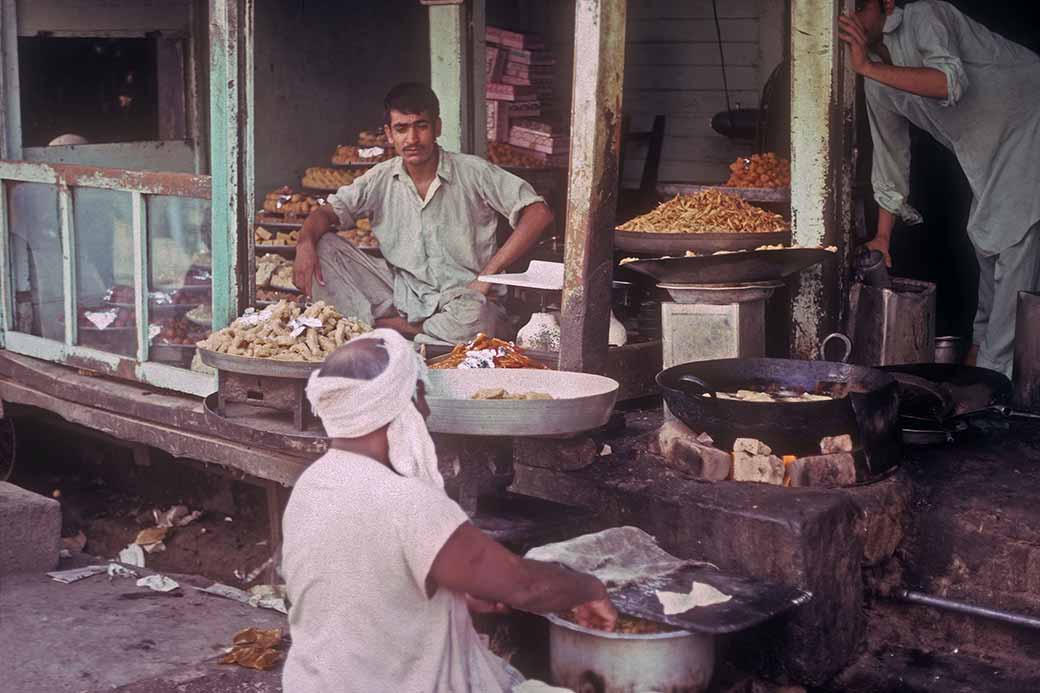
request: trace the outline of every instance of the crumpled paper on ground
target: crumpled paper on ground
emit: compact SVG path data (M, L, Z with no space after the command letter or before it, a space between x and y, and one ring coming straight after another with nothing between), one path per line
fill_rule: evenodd
M158 592L169 592L179 588L179 583L166 576L158 574L154 574L137 580L136 585L139 587L147 587Z
M275 667L282 656L280 649L282 637L281 628L263 629L252 627L241 630L233 636L233 648L220 660L220 664L237 664L244 667L260 670L269 670Z

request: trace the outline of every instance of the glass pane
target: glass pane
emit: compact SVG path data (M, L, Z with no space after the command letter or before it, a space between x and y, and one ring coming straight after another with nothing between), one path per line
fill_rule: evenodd
M17 331L60 341L64 340L64 303L62 251L56 186L36 183L8 183L6 188L7 196L12 283L15 294L15 327Z
M78 344L135 358L137 347L134 307L133 244L130 194L126 192L73 187L73 223L76 242L76 274L78 321Z
M210 204L208 200L163 196L146 196L149 241L150 275L150 360L200 371L206 370L195 358L195 343L209 335L212 328L210 229Z

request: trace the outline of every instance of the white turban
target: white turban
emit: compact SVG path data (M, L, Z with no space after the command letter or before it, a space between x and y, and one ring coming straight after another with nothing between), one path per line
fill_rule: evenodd
M425 365L410 343L394 330L377 329L351 340L382 340L389 358L387 367L379 376L371 380L324 376L315 371L309 378L306 394L314 412L321 420L328 436L332 438L356 438L372 432L388 424L389 457L392 468L403 476L424 479L443 488L443 479L438 469L436 451L422 416L413 404L417 381L425 377Z

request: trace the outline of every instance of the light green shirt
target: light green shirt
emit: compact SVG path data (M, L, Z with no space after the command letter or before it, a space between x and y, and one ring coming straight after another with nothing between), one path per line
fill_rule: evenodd
M884 28L884 42L895 66L930 67L941 70L947 76L948 98L932 99L891 88L870 79L864 80L874 148L872 180L878 205L912 223L919 223L922 217L905 201L909 193L910 153L909 123L916 125L955 153L974 194L967 230L972 241L982 255L994 255L1019 242L1040 215L1040 56L994 33L969 18L947 3L936 0L919 0L889 15Z
M437 312L442 293L464 287L475 279L497 251L496 234L499 213L515 228L523 209L531 204L544 201L527 182L479 157L439 150L438 171L424 201L399 156L382 163L327 198L342 228L352 228L358 218L369 218L382 253L392 270L394 278L394 306L412 322L422 321Z

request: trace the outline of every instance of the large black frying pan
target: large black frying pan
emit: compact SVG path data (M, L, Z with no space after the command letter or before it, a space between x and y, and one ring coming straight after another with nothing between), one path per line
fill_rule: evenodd
M782 279L832 257L834 253L824 249L810 248L785 248L787 249L757 250L688 257L672 257L638 260L625 263L620 266L651 277L659 283L670 284L729 284Z
M778 454L810 455L819 453L819 442L822 437L851 434L856 452L858 481L865 481L897 465L900 458L900 440L898 422L898 387L892 376L875 369L835 362L758 358L702 361L678 365L660 372L657 381L671 412L695 431L708 433L720 449L731 449L737 437L756 438L768 444ZM712 397L712 392L734 392L741 389L766 391L789 390L833 395L836 399L810 402L749 402Z

